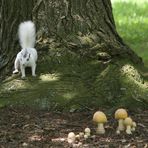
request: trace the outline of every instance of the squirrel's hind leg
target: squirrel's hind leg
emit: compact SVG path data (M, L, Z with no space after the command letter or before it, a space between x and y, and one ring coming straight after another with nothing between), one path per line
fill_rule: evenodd
M31 68L32 72L32 76L36 76L35 72L36 68L36 63L34 63Z
M21 78L25 78L25 67L22 65L20 65L21 73L22 74Z

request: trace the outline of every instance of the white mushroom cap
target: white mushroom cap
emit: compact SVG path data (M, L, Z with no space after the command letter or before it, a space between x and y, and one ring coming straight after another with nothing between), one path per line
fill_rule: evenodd
M67 140L69 144L71 144L75 142L76 137L74 133L72 132L71 131L68 135L68 136Z
M91 132L90 128L85 128L85 130L83 130L87 133L90 133Z
M90 128L85 128L84 133L85 131L85 135L83 136L87 135L89 137L90 136L90 132L91 132ZM85 138L85 137L84 136L84 138Z
M84 132L86 133L90 133L91 132L90 128L85 128Z
M82 132L79 133L80 138L83 138L84 137L84 133Z

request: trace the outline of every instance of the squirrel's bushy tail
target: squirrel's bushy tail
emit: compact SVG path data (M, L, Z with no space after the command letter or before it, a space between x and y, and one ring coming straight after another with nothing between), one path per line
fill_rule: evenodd
M34 48L35 44L36 34L35 26L33 22L31 21L27 21L25 22L24 22L19 25L19 29L18 31L20 43L22 48Z

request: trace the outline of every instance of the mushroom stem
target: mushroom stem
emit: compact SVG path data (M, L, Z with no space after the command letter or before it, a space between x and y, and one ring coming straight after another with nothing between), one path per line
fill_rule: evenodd
M105 132L104 126L103 123L98 123L98 126L96 132L99 134L104 134Z
M125 130L125 127L123 123L123 119L119 119L118 122L118 130L122 131Z
M127 125L126 130L127 135L128 134L132 134L131 130L131 126L129 125Z

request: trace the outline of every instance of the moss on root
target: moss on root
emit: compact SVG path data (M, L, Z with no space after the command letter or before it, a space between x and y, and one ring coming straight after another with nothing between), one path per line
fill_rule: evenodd
M143 77L141 75L135 67L134 65L126 61L118 61L118 64L109 64L106 69L105 69L99 74L97 78L94 86L96 90L95 91L99 97L99 98L103 97L105 99L102 99L99 103L107 105L113 106L113 105L118 107L119 106L127 107L132 109L136 109L136 107L144 107L148 108L148 83L144 81Z
M120 107L118 106L128 107L132 109L136 108L136 106L144 107L148 108L148 84L143 79L141 75L135 67L135 66L130 63L126 61L121 61L105 64L100 61L81 57L76 54L71 52L67 52L67 50L58 48L53 48L53 49L40 56L40 60L37 67L37 77L35 78L31 77L29 72L27 75L27 78L24 80L21 79L19 75L8 77L0 86L0 106L11 105L26 105L42 109L57 110L64 110L92 108L98 108L103 106L110 107Z

